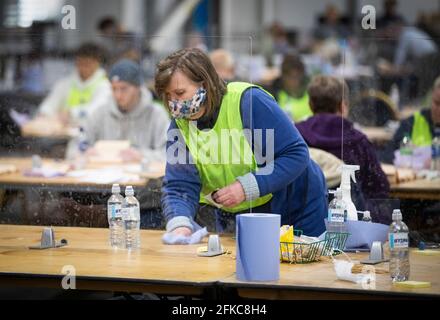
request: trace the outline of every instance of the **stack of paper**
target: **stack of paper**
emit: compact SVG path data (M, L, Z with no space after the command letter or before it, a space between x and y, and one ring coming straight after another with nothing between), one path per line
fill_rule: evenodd
M97 155L91 155L89 158L89 162L94 163L121 163L122 159L120 155L123 150L130 148L130 142L127 140L101 140L96 142L93 148Z
M21 129L23 135L40 136L54 136L68 134L68 130L64 129L64 125L55 117L38 117L22 124Z

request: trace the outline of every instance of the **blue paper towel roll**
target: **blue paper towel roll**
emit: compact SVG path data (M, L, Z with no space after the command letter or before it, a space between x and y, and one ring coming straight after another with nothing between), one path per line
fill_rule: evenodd
M271 281L279 279L280 265L279 249L280 226L280 215L274 214L250 213L248 214L241 214L236 216L236 274L238 280L247 281Z

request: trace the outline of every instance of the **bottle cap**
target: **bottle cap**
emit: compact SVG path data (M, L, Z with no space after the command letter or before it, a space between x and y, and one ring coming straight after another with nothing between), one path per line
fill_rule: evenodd
M371 220L371 218L370 211L364 211L363 215L363 219L367 219Z
M400 210L401 209L394 209L392 215L392 219L393 221L398 220L402 220L402 214Z
M128 196L134 196L134 190L132 186L127 186L125 190L125 195Z
M119 184L113 184L112 187L112 193L120 193L121 191Z

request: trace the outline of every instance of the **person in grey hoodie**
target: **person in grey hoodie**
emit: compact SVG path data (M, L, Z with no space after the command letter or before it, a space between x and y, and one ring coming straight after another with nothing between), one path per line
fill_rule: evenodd
M153 102L152 94L143 84L142 70L138 64L130 60L124 59L119 61L111 67L109 74L113 95L113 99L106 105L101 107L91 114L84 129L90 147L98 140L129 140L131 144L130 148L122 151L120 155L123 161L140 161L146 159L150 161L159 160L165 161L166 155L165 150L168 126L170 121L167 113L163 107ZM93 155L93 148L87 152Z
M166 148L167 132L170 122L167 111L160 105L153 102L152 94L143 84L142 70L138 64L130 60L124 59L114 64L111 68L108 76L112 86L113 98L107 105L101 107L91 114L84 129L90 147L98 140L128 140L132 143L130 148L122 151L120 155L123 161L166 161ZM136 196L140 203L141 215L141 229L161 228L164 224L160 209L160 194L154 190L155 183L150 182L149 187L139 188L136 192ZM93 155L93 147L86 152Z

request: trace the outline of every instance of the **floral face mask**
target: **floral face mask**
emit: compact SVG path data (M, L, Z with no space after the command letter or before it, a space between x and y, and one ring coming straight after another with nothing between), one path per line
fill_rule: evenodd
M179 100L172 100L168 102L168 104L172 117L176 119L187 119L191 118L195 114L197 114L200 110L201 106L206 99L206 91L203 87L199 87L191 99L181 101Z

